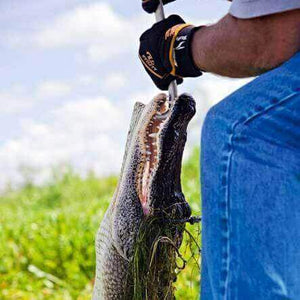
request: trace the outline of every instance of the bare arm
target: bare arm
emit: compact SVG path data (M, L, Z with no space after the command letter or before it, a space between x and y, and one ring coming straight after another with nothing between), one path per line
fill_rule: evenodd
M194 61L199 68L205 71L225 76L237 78L255 76L280 65L300 50L300 10L293 11L269 16L246 20L234 18L230 15L227 15L217 23L213 25L201 28L195 33L192 44L192 52Z

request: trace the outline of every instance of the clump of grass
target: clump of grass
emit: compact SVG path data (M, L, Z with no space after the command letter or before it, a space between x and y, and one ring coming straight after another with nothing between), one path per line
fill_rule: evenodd
M187 232L189 238L185 239L184 248L188 248L192 258L196 257L192 243L197 243L197 241L187 229L185 229L185 224L176 224L163 222L162 219L155 217L149 217L144 219L141 223L137 237L133 259L131 263L131 268L130 277L133 278L133 286L130 286L128 293L130 299L137 300L143 299L150 300L168 300L175 299L175 289L173 284L177 279L179 272L185 268L187 261L183 256L179 250L183 239L183 233ZM186 251L186 249L181 250Z

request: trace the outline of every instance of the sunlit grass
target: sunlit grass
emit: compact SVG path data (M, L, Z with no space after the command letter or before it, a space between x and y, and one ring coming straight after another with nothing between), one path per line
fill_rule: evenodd
M90 299L91 295L95 266L94 237L104 213L109 203L117 183L117 178L113 177L102 179L97 178L91 174L85 180L70 172L60 177L56 175L51 184L41 187L29 185L19 190L0 197L0 299ZM176 295L178 299L197 299L199 280L199 270L197 266L198 257L190 257L197 252L197 247L192 243L192 250L184 244L181 249L186 259L190 259L188 266L180 273L176 286L177 290ZM195 151L183 168L182 181L186 198L192 206L194 213L198 215L200 206L199 185L198 151ZM188 230L192 232L193 236L199 237L197 225L192 226L188 225ZM188 243L188 234L184 240Z

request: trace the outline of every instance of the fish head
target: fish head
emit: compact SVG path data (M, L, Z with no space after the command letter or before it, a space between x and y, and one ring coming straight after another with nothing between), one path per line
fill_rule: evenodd
M187 128L190 121L195 113L195 101L190 95L184 94L179 97L173 102L169 102L168 97L162 93L155 98L145 107L140 120L138 136L139 140L140 161L137 174L136 183L137 192L143 211L144 215L162 215L169 218L176 218L181 219L188 218L192 212L182 192L180 176L181 176L181 170L182 158L187 136Z
M146 105L137 102L133 112L119 183L110 207L109 217L112 223L112 238L114 242L114 246L122 257L128 261L132 256L136 237L141 221L146 217L156 216L171 219L184 219L190 216L191 210L183 195L180 181L182 157L186 140L187 128L189 122L195 114L195 102L191 96L184 94L173 102L169 102L167 95L161 93Z

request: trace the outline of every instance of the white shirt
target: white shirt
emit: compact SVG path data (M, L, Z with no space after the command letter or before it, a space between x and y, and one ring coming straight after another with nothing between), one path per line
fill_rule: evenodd
M300 0L233 0L229 13L233 16L238 18L245 19L251 18L268 15L295 9L300 9Z

